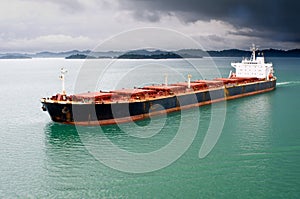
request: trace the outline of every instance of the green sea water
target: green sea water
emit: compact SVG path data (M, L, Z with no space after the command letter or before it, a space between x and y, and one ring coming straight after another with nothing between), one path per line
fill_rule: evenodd
M16 60L0 60L1 121L0 119L0 198L300 198L300 192L300 66L300 58L271 58L278 79L276 90L268 93L232 100L218 106L205 106L183 112L177 112L130 124L103 126L105 127L78 127L53 123L47 113L41 111L39 98L53 95L61 90L61 83L58 78L60 67L67 67L66 86L67 92L71 93L81 89L90 88L96 85L85 85L79 88L74 87L84 64L90 64L80 60L48 59ZM171 67L160 67L165 65L174 67L176 72L169 72L169 82L176 82L180 78L184 79L181 74L192 74L195 80L198 74L180 60L121 60L115 66L107 69L107 74L98 81L97 88L104 90L121 87L140 86L144 83L152 83L163 82L163 76ZM199 158L199 152L212 121L213 109L227 114L214 124L222 126L220 136L209 154L203 158ZM136 155L138 160L138 154L151 154L151 152L159 152L155 160L162 163L168 159L173 159L167 164L158 169L151 169L153 155L148 160L134 164L129 156L122 156L110 147L111 143L120 149ZM239 60L239 58L215 58L213 61L222 75L227 76L230 70L230 62ZM204 58L189 61L202 69L202 77L208 77L212 69L208 67L210 60ZM168 153L160 153L165 146L170 146L177 137L181 126L184 140L180 139ZM94 64L85 68L89 72L82 74L86 83L98 68ZM136 167L148 170L140 173L120 171ZM110 62L109 60L91 60L100 68ZM117 163L115 167L109 166L107 162ZM138 61L140 67L134 67ZM91 150L100 148L99 152ZM149 67L154 62L155 66ZM180 148L186 144L186 148Z

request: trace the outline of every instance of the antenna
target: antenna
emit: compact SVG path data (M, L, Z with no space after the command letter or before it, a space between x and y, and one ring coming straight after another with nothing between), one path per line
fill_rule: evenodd
M62 81L62 95L65 95L66 94L65 87L65 75L67 72L68 71L64 68L61 68L61 75L59 77Z

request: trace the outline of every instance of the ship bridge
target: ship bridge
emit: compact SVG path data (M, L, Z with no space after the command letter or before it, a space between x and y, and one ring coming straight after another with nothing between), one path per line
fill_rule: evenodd
M258 57L256 57L256 53L257 49L253 43L252 49L251 47L252 53L251 59L245 58L241 61L243 62L237 62L231 63L231 66L235 68L236 72L234 73L230 72L230 77L241 77L246 78L250 77L253 78L266 79L268 80L273 77L273 72L274 72L272 63L266 63L263 54L258 54Z

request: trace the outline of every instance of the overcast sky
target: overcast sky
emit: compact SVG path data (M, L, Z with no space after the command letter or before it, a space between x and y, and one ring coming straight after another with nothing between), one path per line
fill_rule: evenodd
M246 49L254 42L262 48L278 48L283 49L300 48L300 1L294 0L220 0L10 0L0 2L0 52L25 52L78 50L93 49L102 42L108 40L114 36L133 29L153 27L171 29L194 39L206 50L215 50L235 48ZM108 50L120 50L129 49L134 41L129 40L112 44ZM178 48L177 42L169 41L164 44L166 49ZM141 35L136 36L147 40L147 35ZM165 39L165 37L156 37L157 41Z

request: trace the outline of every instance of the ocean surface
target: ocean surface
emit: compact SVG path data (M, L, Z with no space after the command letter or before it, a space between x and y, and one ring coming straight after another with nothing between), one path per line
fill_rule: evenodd
M68 93L124 88L164 82L164 77L167 73L169 83L186 80L186 74L192 74L192 79L209 79L221 75L226 77L231 69L230 62L240 60L240 58L226 58L178 60L79 60L48 59L0 60L0 116L0 198L300 198L300 58L268 58L274 65L275 73L278 79L276 91L262 94L166 115L128 124L99 127L78 127L53 123L47 113L41 110L40 98L53 95L61 91L60 68L64 67L69 71L66 75L66 89ZM204 156L200 156L201 147L205 144L209 146Z

